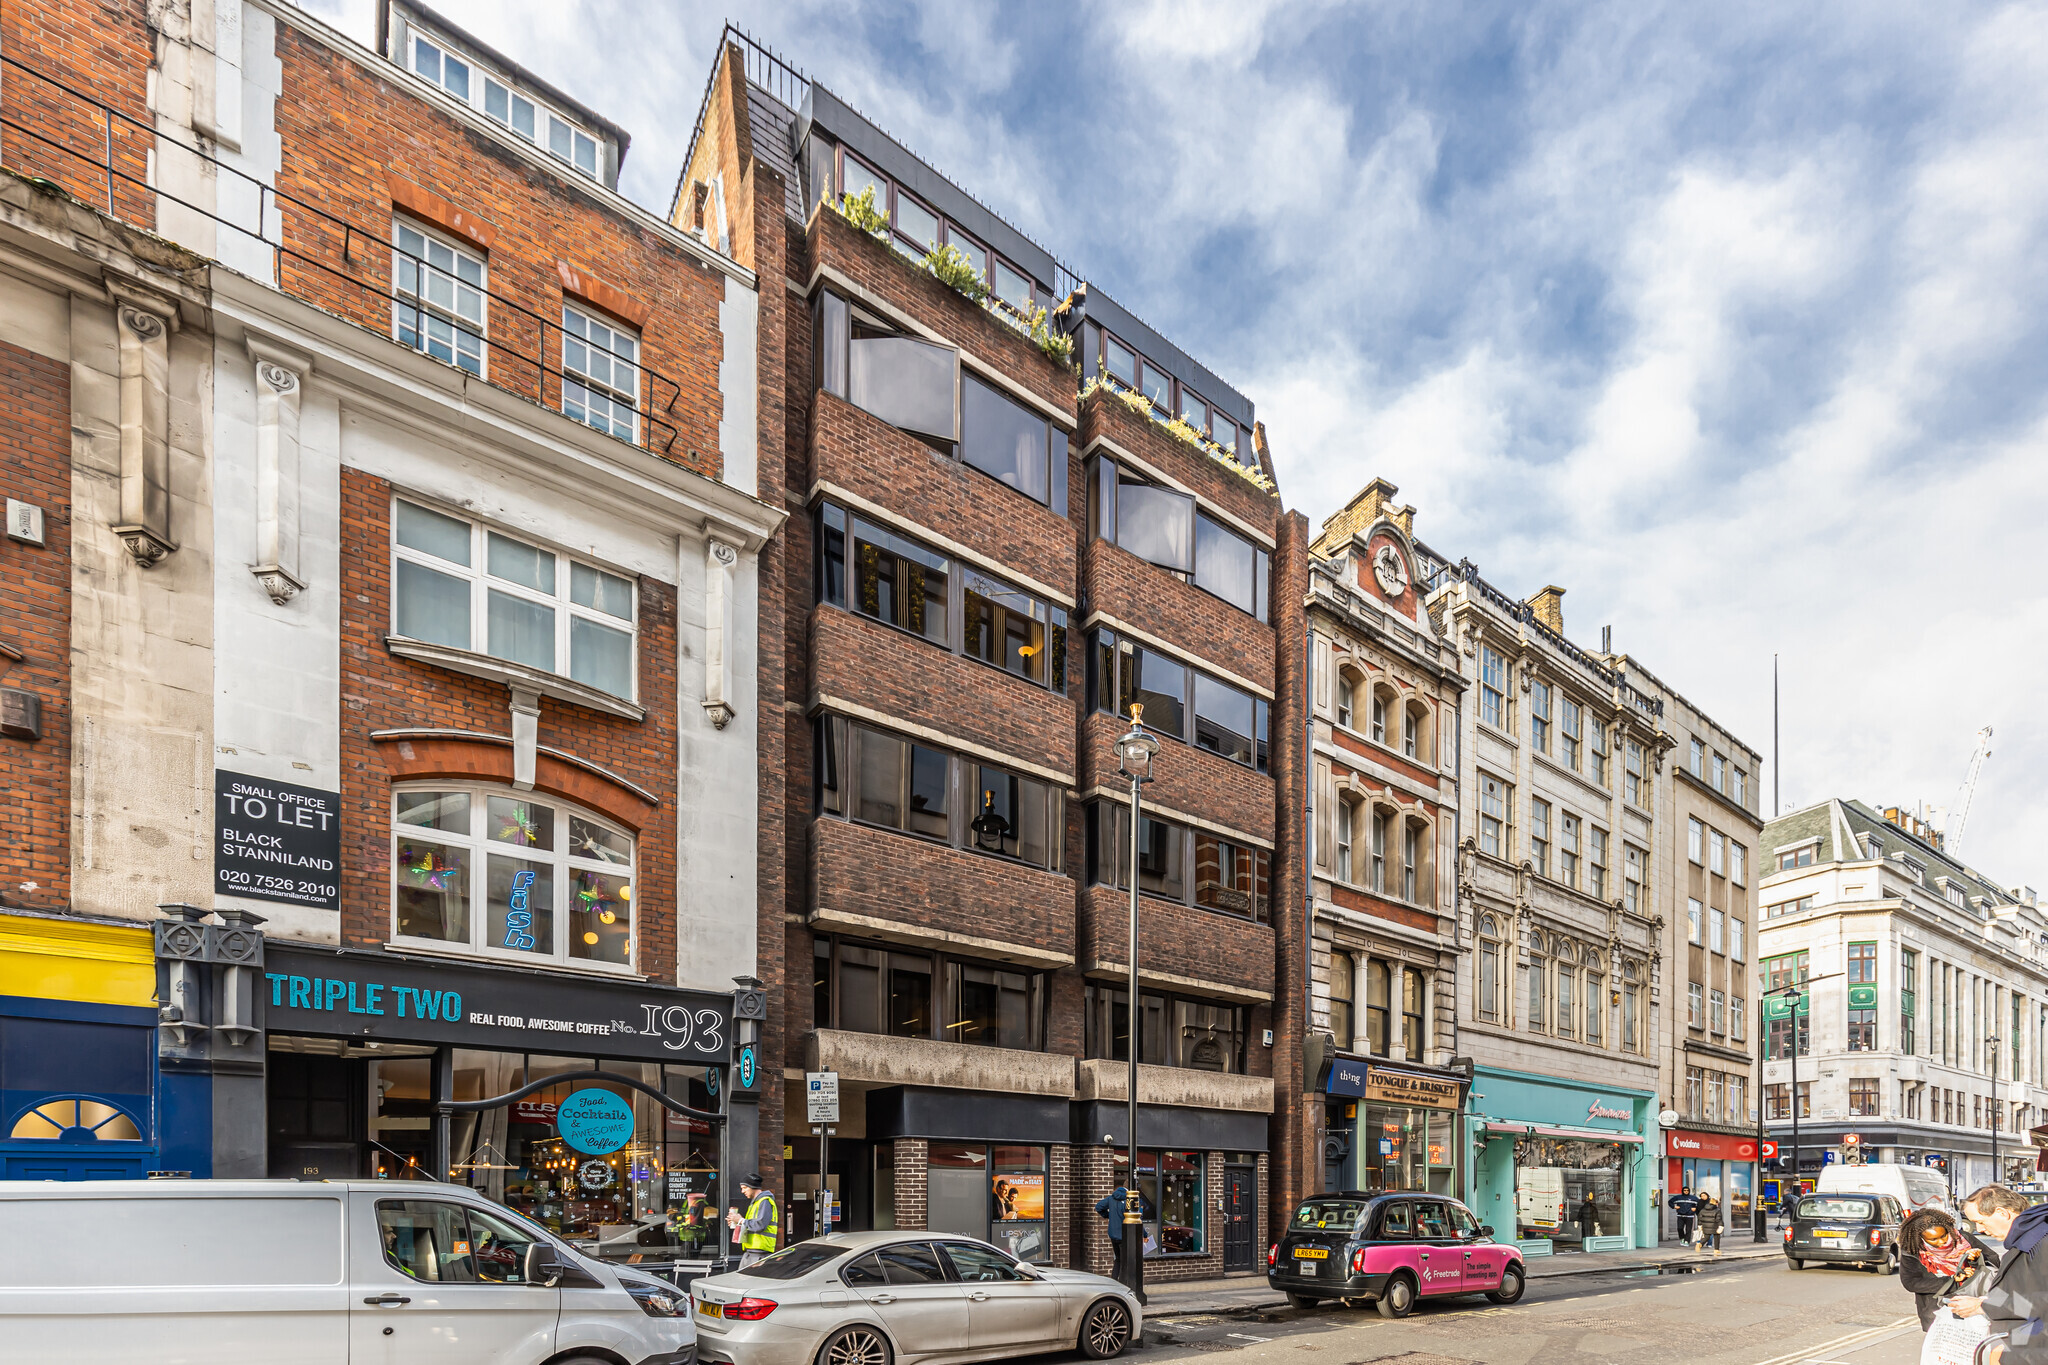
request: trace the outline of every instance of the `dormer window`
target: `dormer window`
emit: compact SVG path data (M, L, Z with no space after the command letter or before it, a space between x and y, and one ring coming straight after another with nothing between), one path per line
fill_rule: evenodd
M600 178L599 141L561 115L536 102L489 75L473 69L470 62L437 42L415 33L412 40L412 70L463 103L480 108L485 115L527 141L539 145L590 178Z

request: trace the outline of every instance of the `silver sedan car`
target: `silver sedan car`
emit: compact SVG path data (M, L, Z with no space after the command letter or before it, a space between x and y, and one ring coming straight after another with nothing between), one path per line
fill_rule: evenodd
M1142 1308L1122 1283L1091 1273L1024 1264L989 1243L936 1232L837 1233L797 1243L741 1271L700 1279L691 1288L700 1359L738 1365L908 1365L928 1361L964 1362L1076 1348L1094 1360L1120 1355L1142 1329Z

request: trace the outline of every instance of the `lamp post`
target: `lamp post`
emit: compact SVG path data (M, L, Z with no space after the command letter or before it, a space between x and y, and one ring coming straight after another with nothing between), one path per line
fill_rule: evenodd
M1791 1194L1798 1195L1802 1159L1797 1066L1799 1051L1800 1018L1799 1007L1806 994L1805 983L1796 983L1765 993L1766 997L1774 996L1787 1001L1790 1072L1788 1091L1788 1106L1791 1117L1793 1138L1793 1156L1791 1170ZM1786 1197L1781 1188L1781 1201ZM1768 1046L1768 1031L1765 1039Z
M1142 704L1131 705L1131 728L1114 743L1119 772L1130 783L1129 836L1130 842L1127 1013L1127 1174L1123 1232L1120 1241L1123 1263L1118 1277L1143 1304L1147 1302L1143 1282L1144 1226L1138 1170L1138 1115L1141 1020L1139 981L1139 888L1141 785L1152 780L1151 764L1160 742L1142 726Z
M1756 1243L1765 1242L1767 1235L1767 1214L1763 1198L1764 1147L1766 1140L1766 1109L1764 1098L1762 1055L1767 1049L1768 1035L1764 996L1758 996L1758 1025L1755 1037L1759 1053L1759 1060L1756 1068L1753 1093L1757 1100L1756 1149L1757 1161L1754 1196L1752 1201L1753 1217L1753 1238Z
M1990 1122L1991 1128L1992 1184L2004 1184L2000 1160L1999 1138L2000 1126L2000 1111L2004 1104L1998 1092L1999 1078L1999 1040L1996 1034L1987 1037L1986 1041L1990 1064L1992 1089Z

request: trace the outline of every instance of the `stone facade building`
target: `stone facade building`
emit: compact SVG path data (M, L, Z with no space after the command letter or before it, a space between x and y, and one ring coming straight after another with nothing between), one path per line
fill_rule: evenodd
M1787 1177L1797 1158L1802 1182L1812 1182L1825 1162L1860 1161L1931 1166L1945 1172L1958 1196L1988 1182L2032 1181L2036 1154L2028 1140L2048 1105L2048 920L2030 887L2004 887L1944 849L1942 837L1908 810L1833 798L1773 820L1763 828L1757 896L1762 905L1758 953L1767 991L1812 984L1796 995L1772 994L1767 1000L1762 1104ZM1797 1104L1801 1146L1795 1155L1791 1121Z

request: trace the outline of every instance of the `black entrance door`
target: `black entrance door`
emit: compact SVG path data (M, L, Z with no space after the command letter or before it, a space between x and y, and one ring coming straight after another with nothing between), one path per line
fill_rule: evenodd
M1249 1166L1225 1166L1224 1176L1223 1245L1223 1269L1227 1272L1255 1269L1254 1226L1255 1170Z

